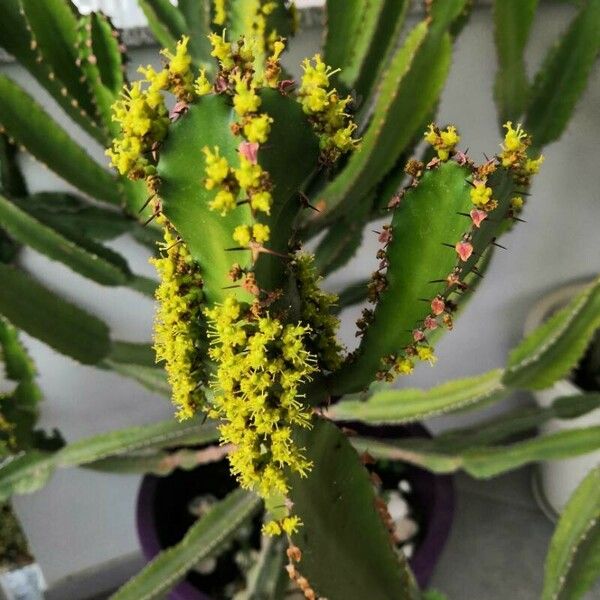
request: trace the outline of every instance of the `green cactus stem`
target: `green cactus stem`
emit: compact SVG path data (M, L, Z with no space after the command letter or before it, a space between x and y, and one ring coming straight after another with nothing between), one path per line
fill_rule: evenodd
M162 71L139 69L145 79L134 83L114 105L114 114L122 129L108 153L120 173L134 180L145 179L156 219L167 230L161 258L155 261L161 276L155 338L157 358L165 360L180 418L188 418L200 409L220 421L221 441L236 445L228 459L242 487L256 491L273 507L289 493L288 472L305 476L311 468L303 449L293 441L293 429L311 427L312 411L302 394L305 385L320 371L330 371L340 366L340 349L334 338L338 320L329 314L337 298L320 291L311 256L296 253L295 226L305 206L300 193L319 167L327 167L357 146L356 126L347 113L350 99L342 97L328 85L333 72L318 55L303 63L304 74L296 93L282 79L280 56L285 46L279 37L269 41L269 54L263 62L250 39L242 37L235 44L215 33L208 35L217 64L213 79L205 68L195 71L188 50L189 38L183 37L172 52L163 52L169 62ZM299 519L284 509L263 529L267 534L292 533L299 525ZM168 115L163 93L172 93L178 102ZM207 330L211 347L206 347Z
M374 378L392 380L396 375L412 373L416 360L434 363L436 359L429 339L435 330L452 327L453 317L463 295L469 292L466 276L478 273L477 265L497 238L516 217L524 202L518 192L539 169L544 157L530 158L526 151L532 141L521 127L506 123L507 133L499 155L477 167L465 153L454 150L460 139L453 125L444 130L431 125L424 134L438 155L426 165L414 160L407 163L406 172L413 177L412 183L389 204L394 213L391 223L378 234L383 247L378 254L380 264L369 285L369 300L376 305L374 310L366 309L358 323L361 344L339 371L330 377L329 391L336 396L366 388Z

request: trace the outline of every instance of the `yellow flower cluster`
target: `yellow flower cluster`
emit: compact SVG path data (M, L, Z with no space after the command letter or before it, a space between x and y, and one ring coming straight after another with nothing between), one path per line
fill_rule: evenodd
M514 130L512 122L509 121L502 126L507 130L502 148L502 152L500 154L500 158L504 167L510 167L519 162L522 162L525 158L525 154L527 149L530 144L530 138L519 123Z
M202 306L203 295L202 288L202 279L197 266L184 243L180 240L164 217L159 217L164 227L164 241L162 257L151 259L159 274L161 282L156 291L158 306L155 319L154 334L154 346L157 362L164 361L168 377L172 390L172 399L178 410L177 416L180 420L191 418L204 403L204 395L201 387L205 382L205 375L201 363L203 351L199 343L206 337L203 325Z
M190 102L194 96L194 75L191 67L192 59L189 53L188 48L190 38L187 36L182 36L181 40L177 42L175 54L166 49L161 50L161 54L167 58L169 62L165 69L168 77L168 85L167 89L176 96L179 101Z
M341 99L335 88L329 91L330 83L330 77L337 72L323 62L322 57L318 54L311 60L305 59L302 64L304 72L301 79L301 83L298 94L298 100L302 106L305 114L309 115L316 131L319 136L323 159L327 162L334 162L342 155L356 148L359 143L358 139L352 138L357 126L346 111L347 107L351 100L351 96Z
M113 106L113 120L121 125L121 134L106 152L119 173L133 179L140 179L149 177L156 174L153 155L155 148L166 137L170 121L162 91L172 92L180 102L190 102L195 98L195 94L202 95L210 92L212 88L206 77L205 71L201 71L200 76L195 83L191 67L191 58L188 51L189 39L186 35L177 44L174 54L166 50L161 52L169 61L168 65L158 72L149 65L138 69L144 78L125 88L121 97Z
M497 202L493 197L493 190L487 186L487 179L485 178L482 180L475 180L472 184L470 192L470 197L473 204L478 208L488 212L495 209L497 206Z
M258 114L262 101L258 93L257 80L254 75L253 63L255 59L245 38L241 39L235 48L223 38L213 34L209 37L213 46L213 55L217 57L220 63L220 77L230 85L234 110L241 119L233 128L233 132L244 137L239 148L239 165L234 168L225 157L221 156L218 148L202 148L206 158L204 187L209 190L217 189L216 194L210 203L209 208L225 216L236 208L240 202L248 202L255 220L258 213L270 214L273 202L271 178L258 162L258 151L261 144L267 141L273 119L267 113ZM267 225L256 222L252 225L240 225L233 231L233 240L243 247L247 247L254 243L260 246L269 240L270 230ZM283 43L281 43L276 60L283 49Z
M272 204L271 185L269 176L258 163L240 154L240 163L237 169L232 168L226 158L220 155L219 147L209 148L204 146L203 151L205 155L205 176L204 185L207 190L218 189L208 207L224 216L237 208L240 190L247 199L253 212L261 212L270 214ZM269 228L257 222L254 226L254 235L251 227L239 226L234 235L234 240L246 247L251 239L261 243L269 240ZM245 240L244 244L239 240Z
M251 77L244 77L243 79L239 73L232 77L234 84L235 93L233 97L233 101L234 109L238 115L243 117L249 113L253 113L257 112L261 104L261 99L256 92L256 88Z
M16 438L14 433L15 425L10 423L0 411L0 459L6 455L15 451L16 449ZM3 400L11 400L10 395L0 394L0 407Z
M502 151L499 155L502 166L510 168L515 172L518 184L528 185L532 176L538 173L544 159L543 154L534 159L527 157L527 150L531 144L531 139L528 133L523 129L520 123L515 129L510 121L502 126L507 130L503 144L501 145Z
M233 239L242 247L248 247L252 241L258 244L264 244L269 240L270 234L270 229L268 225L258 223L251 225L240 225L235 228L233 234Z
M310 326L311 331L307 338L307 345L317 357L319 368L332 371L340 367L342 360L342 347L337 340L336 335L340 323L338 318L331 313L338 300L338 296L324 291L318 286L322 278L318 274L314 266L314 255L303 253L296 255L291 265L296 277L301 305L300 309L301 319Z
M277 536L284 533L290 536L297 532L302 525L300 518L295 515L285 517L279 521L275 520L271 520L263 525L262 530L263 534L269 536Z
M415 345L406 347L402 355L396 358L391 357L387 361L391 366L391 370L387 372L383 371L378 374L378 378L388 381L392 381L395 375L410 375L414 370L415 364L414 360L415 358L421 361L426 362L433 366L437 360L433 348L425 343Z
M215 146L213 150L206 146L202 150L205 156L205 178L204 183L205 189L210 190L217 188L218 191L209 204L210 210L216 211L225 216L236 208L237 204L237 198L239 191L239 185L235 177L234 172L226 158L220 155L220 149Z
M232 55L232 44L225 39L225 30L221 36L215 33L209 34L208 38L212 48L211 55L219 61L221 70L226 70L231 69L234 65L234 61Z
M113 120L119 123L121 128L120 136L114 140L111 148L105 152L121 175L126 175L131 179L142 179L156 173L156 168L150 161L152 149L155 144L161 142L166 136L169 124L168 111L161 93L161 86L155 78L147 89L143 89L143 82L139 81L132 84L129 89L125 89L121 97L113 106Z
M243 131L244 135L249 142L264 144L268 138L273 120L268 114L264 113L257 115L247 115L243 122Z
M262 498L289 493L285 472L286 468L305 477L312 464L304 457L302 449L297 447L292 438L292 427L310 427L311 410L300 401L300 387L316 370L314 357L305 349L305 338L310 333L308 327L300 324L283 324L277 319L265 316L254 319L234 297L230 296L220 305L204 310L210 325L209 335L212 339L209 355L217 364L216 379L212 385L215 395L208 416L224 421L220 426L221 442L234 444L235 448L229 457L232 470L243 488L255 490Z
M447 161L457 145L460 141L460 136L457 132L456 127L451 125L446 128L446 130L441 130L432 123L428 126L428 130L424 134L425 140L434 147L437 152L439 160Z
M225 24L227 19L227 0L213 0L213 23L218 26L221 26Z
M262 72L264 58L268 47L272 48L274 42L277 38L277 31L273 28L267 36L267 19L277 7L277 2L270 0L253 0L247 2L243 14L242 28L246 36L248 43L254 50L257 72Z
M194 83L194 91L197 96L203 96L212 93L213 89L213 86L207 77L205 68L201 68L199 74L199 75Z
M267 58L264 73L264 82L268 87L277 88L279 82L279 78L282 70L281 68L280 59L281 55L285 49L285 45L283 39L278 39L273 42L272 54Z

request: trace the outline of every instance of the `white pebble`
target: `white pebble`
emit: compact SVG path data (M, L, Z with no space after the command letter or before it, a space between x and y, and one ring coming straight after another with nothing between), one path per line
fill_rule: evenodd
M405 518L394 522L394 534L396 539L401 542L406 541L412 538L418 531L418 526L416 522L407 518Z

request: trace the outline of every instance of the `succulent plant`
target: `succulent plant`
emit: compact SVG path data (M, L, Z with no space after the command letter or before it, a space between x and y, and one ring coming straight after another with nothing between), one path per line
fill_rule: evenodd
M499 237L517 222L542 159L541 148L564 131L598 52L599 1L587 0L531 86L524 72L523 54L536 2L497 2L495 16L500 69L495 87L505 136L493 157L478 165L462 150L456 126L436 126L433 117L451 61L452 44L467 20L471 4L465 0L426 2L425 15L397 46L409 3L329 0L324 54L303 61L301 79L295 83L280 64L286 40L293 28L293 11L282 1L208 2L140 0L154 33L165 46L163 70L141 67L138 81L126 82L122 42L109 19L100 13L81 16L67 0L6 0L0 10L4 21L0 41L90 135L106 147L116 174L101 167L17 83L0 75L0 123L7 135L84 193L114 206L102 208L68 194L29 194L15 164L11 140L2 145L2 248L0 312L13 324L81 362L112 369L171 395L180 419L93 437L57 449L31 445L0 466L0 499L39 488L58 466L165 473L175 468L191 468L208 459L194 447L221 442L240 486L193 526L179 545L162 554L114 598L160 597L196 563L217 553L239 524L266 507L264 534L286 538L289 576L308 598L417 598L421 595L403 558L395 552L369 476L356 452L413 463L438 473L464 469L475 477L489 477L532 461L573 456L598 448L598 428L510 440L549 418L573 418L598 406L594 394L558 401L553 407L510 414L472 429L451 431L433 440L400 440L390 443L346 435L335 421L398 423L489 404L512 390L548 386L575 363L600 320L598 282L521 344L510 357L507 368L428 390L395 390L388 385L397 375L410 375L416 361L435 362L434 343L474 291ZM103 322L48 290L14 264L18 243L27 244L103 285L127 285L157 298L154 345L158 368L148 346L114 341ZM370 280L336 296L321 289L321 278L345 264L358 248L366 222L387 215L390 222L379 230L379 267ZM125 260L100 242L128 231L151 246L162 235L154 262L161 280L158 286L130 272ZM347 355L336 339L337 313L345 299L370 301L357 325L358 349ZM567 574L570 564L549 558L548 591ZM573 502L587 502L596 492L588 482ZM303 246L318 234L322 234L313 256ZM265 546L267 564L282 557ZM575 531L569 550L581 551ZM419 159L412 157L423 140L426 147ZM52 328L42 316L52 313Z

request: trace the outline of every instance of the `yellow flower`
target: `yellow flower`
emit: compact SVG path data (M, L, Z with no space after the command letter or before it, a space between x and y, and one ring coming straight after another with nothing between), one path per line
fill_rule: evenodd
M165 82L152 68L142 70L152 80L147 91L143 87L144 82L138 81L132 84L130 88L125 88L121 98L115 102L112 108L113 114L112 119L120 125L121 131L119 136L114 140L111 148L106 151L113 164L122 175L126 175L132 179L138 179L146 177L154 172L155 168L149 161L151 150L155 143L162 141L166 135L169 124L168 111L158 88Z
M522 129L522 125L518 124L516 129L514 129L510 120L502 126L507 130L504 141L503 149L508 152L516 152L525 150L527 146L526 142L527 138L527 133Z
M252 238L252 230L251 226L247 225L239 225L234 229L233 236L233 240L237 242L241 247L246 247L249 245Z
M338 301L338 296L322 290L319 285L322 280L314 265L314 255L303 253L296 255L291 265L296 278L300 300L300 310L302 321L306 323L310 328L306 338L306 342L312 353L316 355L319 366L323 369L333 371L341 366L343 349L337 340L337 332L340 322L333 312L334 307Z
M433 350L430 346L424 345L418 345L416 348L418 358L423 361L428 361L432 366L437 360Z
M261 115L249 117L243 127L244 135L249 142L264 143L267 141L271 128L271 124L274 120L268 115L263 113Z
M241 79L239 75L234 77L235 87L235 94L233 98L234 109L241 117L249 113L256 113L261 104L261 98L257 95L254 87L245 79Z
M539 173L540 168L545 159L543 155L541 155L536 159L527 159L525 166L525 170L528 174L533 175Z
M254 240L258 243L262 244L268 241L270 237L270 230L269 226L261 223L257 223L253 225L252 231Z
M212 33L208 35L209 41L213 48L211 55L219 60L223 68L228 69L232 68L235 65L232 57L232 48L230 42L225 41L225 31L222 36Z
M446 128L446 130L439 130L434 124L430 124L424 135L425 140L434 147L437 152L439 160L447 161L457 145L460 141L460 137L455 126L451 125Z
M242 156L240 158L240 167L235 170L236 178L241 188L245 189L257 187L260 184L261 178L264 172L262 168L259 164L253 164L247 159Z
M342 100L335 89L329 90L330 77L337 72L333 70L323 62L321 56L317 54L311 59L305 59L302 64L304 71L298 93L298 100L302 106L303 112L311 116L311 122L320 140L322 158L325 162L334 163L341 155L354 149L358 146L359 140L351 138L357 127L346 112L347 107L351 100L349 96Z
M170 58L169 66L169 70L171 73L184 76L188 74L192 60L188 51L188 47L190 39L189 36L182 36L181 40L177 42L175 55L172 55L166 51L162 51Z
M407 375L411 374L414 370L414 365L413 361L405 357L401 357L395 362L394 367L395 372L401 375Z
M221 189L209 204L209 209L215 211L219 212L221 216L226 216L230 212L236 208L237 204L236 199L233 193L226 189Z
M486 208L493 201L492 196L493 190L486 186L486 181L475 181L472 186L470 190L470 194L471 200L475 206L482 208Z
M313 356L304 348L303 341L309 329L299 324L284 324L268 315L257 319L246 319L246 309L232 296L228 296L223 304L204 311L210 325L211 355L217 362L216 378L212 386L215 391L211 416L221 420L220 432L223 443L235 444L236 448L229 456L231 468L242 487L254 490L264 498L287 493L286 469L304 476L312 466L292 439L292 426L309 427L310 411L298 399L300 385L315 371ZM291 530L297 522L286 522L286 527ZM280 532L272 525L267 528L275 534ZM280 530L283 523L277 523Z
M205 185L206 189L210 190L222 183L228 175L230 167L226 158L221 156L219 148L216 145L213 150L206 146L201 149L205 156L205 175L206 173Z
M270 192L266 191L263 191L254 193L250 196L250 205L253 210L262 212L270 216L270 212L272 204L272 196Z
M524 202L522 197L521 196L517 196L511 199L511 207L514 211L519 212L521 211L524 205Z
M278 522L273 520L266 523L262 526L262 533L267 536L272 537L278 536L282 533L282 529Z
M157 361L164 361L169 383L172 389L172 399L178 410L177 417L183 420L192 417L205 403L202 387L205 383L206 375L201 365L201 341L205 338L202 315L203 285L200 273L185 244L178 239L174 231L167 221L161 217L161 221L164 226L164 235L163 256L151 260L160 275L160 283L156 290L157 308L154 327L154 345Z
M513 128L513 124L509 120L503 127L507 130L502 147L502 151L499 156L504 167L512 167L519 171L526 160L526 151L531 142L529 137L520 124Z
M214 11L213 22L214 24L220 26L224 25L227 19L227 10L226 8L227 0L214 0L213 5L213 13Z
M211 84L206 75L206 69L201 69L198 77L195 82L194 86L194 90L197 95L201 96L206 95L211 93L213 88Z
M269 241L270 231L269 226L261 223L256 223L253 225L238 225L233 232L233 238L240 246L244 247L249 246L251 241L253 240L259 244L263 244Z
M283 519L281 526L284 532L289 535L296 533L298 529L302 526L302 520L297 516L288 516Z

